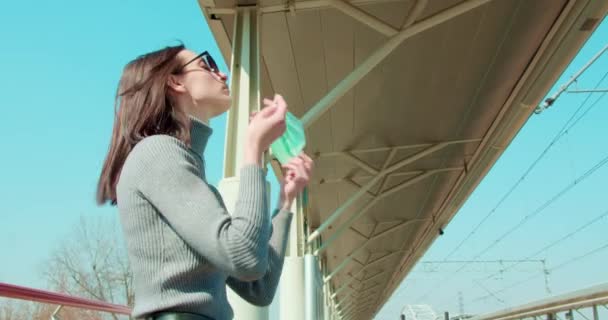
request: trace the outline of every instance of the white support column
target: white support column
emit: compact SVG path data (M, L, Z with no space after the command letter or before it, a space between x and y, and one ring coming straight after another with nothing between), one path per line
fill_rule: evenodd
M258 20L257 11L250 9L240 9L236 11L233 41L231 73L231 90L233 98L233 102L227 118L226 141L224 160L224 173L219 185L219 190L223 197L224 201L230 212L234 210L237 195L240 182L239 171L243 163L243 153L246 130L249 120L249 114L253 111L259 110L259 63ZM257 307L244 300L231 290L227 289L228 299L234 311L234 318L242 320L268 320L268 307Z
M287 256L285 259L280 282L280 315L280 319L304 320L305 310L305 294L305 277L304 258L300 256Z
M315 320L322 319L322 311L321 300L323 284L318 264L318 257L311 254L307 254L304 256L305 272L305 302L304 300L305 308L305 320Z
M299 244L303 235L303 212L302 197L298 197L297 201L294 203L292 211L295 213L292 223L290 231L287 250L280 282L280 319L304 320L305 310L305 272L303 251Z
M235 16L232 52L231 71L231 93L233 101L231 108L228 112L226 128L226 140L224 160L224 178L238 177L238 171L242 165L246 131L249 121L249 116L251 112L260 110L260 84L259 67L260 61L258 27L258 17L256 9L239 9Z

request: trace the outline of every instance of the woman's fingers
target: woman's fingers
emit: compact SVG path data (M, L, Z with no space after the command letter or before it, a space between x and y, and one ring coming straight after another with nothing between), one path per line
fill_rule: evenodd
M275 94L274 99L274 103L275 103L280 106L286 106L286 103L283 97L279 94Z
M294 158L295 159L291 161L288 166L288 172L294 174L294 178L297 183L303 186L307 184L310 179L310 172L306 169L302 160L299 160L299 161Z
M310 164L314 165L314 161L305 153L303 151L300 155L305 161L306 162L310 163Z
M281 95L277 94L275 94L274 104L275 104L277 112L274 115L277 121L284 122L285 120L286 115L287 111L287 105L285 101Z
M304 167L310 175L314 167L314 163L313 160L304 153L300 153L299 157L302 161Z
M251 113L249 118L249 122L251 122L255 116L260 112L257 111L255 111Z

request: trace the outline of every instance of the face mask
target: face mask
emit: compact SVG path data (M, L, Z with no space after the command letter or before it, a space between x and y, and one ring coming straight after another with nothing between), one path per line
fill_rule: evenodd
M277 158L281 164L286 164L293 158L299 155L305 147L306 143L305 133L303 125L299 119L289 112L286 113L286 129L285 133L271 144L270 150L273 156Z

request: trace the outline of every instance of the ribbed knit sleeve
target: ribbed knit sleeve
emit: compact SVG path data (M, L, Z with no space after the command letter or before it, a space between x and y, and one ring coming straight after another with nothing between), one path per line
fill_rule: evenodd
M273 229L272 236L269 243L270 247L268 260L269 264L268 268L263 278L255 281L244 281L231 277L227 278L227 284L238 294L244 299L255 305L264 306L270 305L276 292L278 286L283 265L287 241L291 222L293 214L286 211L281 211L272 219Z
M269 256L270 220L265 195L265 172L254 164L241 168L241 182L235 210L231 215L226 211L209 186L201 177L201 167L196 155L190 152L185 144L172 137L160 135L146 138L136 146L138 159L132 162L139 164L134 175L138 180L135 184L137 189L158 211L167 222L187 244L217 268L231 277L246 281L256 280L264 276L269 268Z

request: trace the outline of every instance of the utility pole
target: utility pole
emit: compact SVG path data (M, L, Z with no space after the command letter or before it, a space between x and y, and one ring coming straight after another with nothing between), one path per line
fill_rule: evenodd
M459 311L460 315L464 315L464 303L462 291L460 291L458 292L459 306Z

